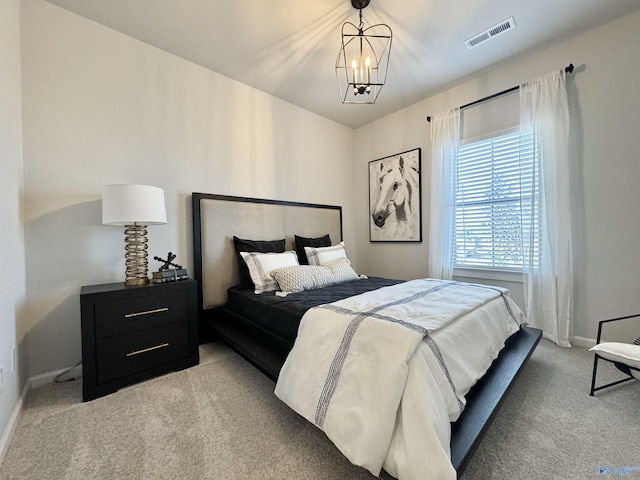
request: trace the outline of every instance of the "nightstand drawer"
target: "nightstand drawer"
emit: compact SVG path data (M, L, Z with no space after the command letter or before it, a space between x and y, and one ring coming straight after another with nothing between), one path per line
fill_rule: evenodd
M103 338L96 341L97 380L99 384L130 375L186 357L190 355L188 331L180 322L146 329L143 336L135 332Z
M156 295L133 297L118 301L95 302L95 332L96 338L100 338L141 329L182 321L184 322L188 317L188 292L187 290Z

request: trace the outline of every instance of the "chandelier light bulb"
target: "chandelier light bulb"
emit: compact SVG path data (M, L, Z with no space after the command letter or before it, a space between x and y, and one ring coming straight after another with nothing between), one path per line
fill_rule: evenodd
M367 56L365 60L365 65L367 73L367 84L370 84L371 82L370 78L371 76L371 62L370 57ZM367 93L369 93L370 89L369 87Z
M354 85L357 84L357 80L358 74L357 76L358 70L358 65L356 59L353 59L352 64L353 73L353 77Z

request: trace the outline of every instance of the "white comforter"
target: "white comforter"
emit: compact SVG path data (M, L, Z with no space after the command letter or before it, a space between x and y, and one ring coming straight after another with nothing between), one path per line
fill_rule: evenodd
M276 395L302 416L323 430L350 461L378 476L382 468L401 480L424 479L456 479L456 473L450 461L450 423L458 418L464 407L464 397L470 388L486 371L506 340L524 320L523 314L502 288L429 279L419 279L370 292L309 310L302 319L295 344L282 369L275 390Z

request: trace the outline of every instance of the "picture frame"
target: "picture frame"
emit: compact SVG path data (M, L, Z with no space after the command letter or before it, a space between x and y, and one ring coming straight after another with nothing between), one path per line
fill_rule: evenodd
M421 169L421 147L371 161L368 163L369 173L369 222L370 242L422 242L422 192Z

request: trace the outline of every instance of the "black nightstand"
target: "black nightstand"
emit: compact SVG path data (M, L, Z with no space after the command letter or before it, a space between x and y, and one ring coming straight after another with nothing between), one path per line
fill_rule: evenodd
M82 287L80 292L83 372L83 400L88 401L114 392L122 387L166 372L184 369L199 364L196 280L189 279L162 284L150 284L138 286L125 286L123 282Z

